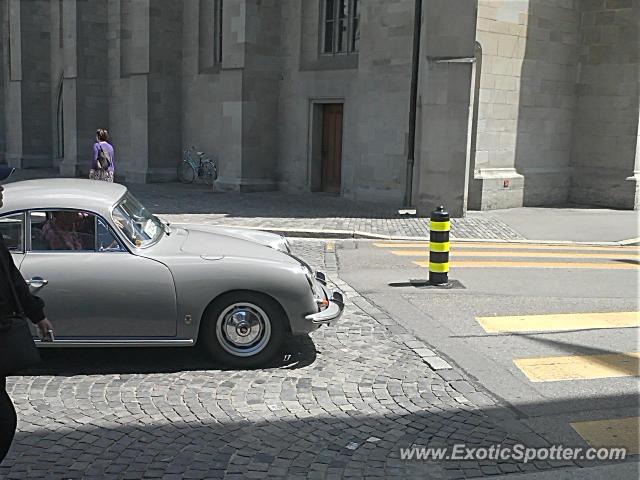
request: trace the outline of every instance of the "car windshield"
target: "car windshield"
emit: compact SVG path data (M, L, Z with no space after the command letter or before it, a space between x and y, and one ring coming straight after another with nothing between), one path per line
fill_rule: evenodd
M112 215L115 224L126 237L137 247L144 248L156 242L165 231L162 222L152 214L131 194L127 193L117 205L114 209Z

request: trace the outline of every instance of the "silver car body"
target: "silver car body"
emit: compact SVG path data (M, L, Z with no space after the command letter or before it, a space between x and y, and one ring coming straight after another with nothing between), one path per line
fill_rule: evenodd
M205 310L218 296L231 291L245 290L263 293L275 299L285 312L291 333L302 334L316 330L321 324L338 321L343 311L342 293L327 291L321 272L312 273L304 263L285 251L286 241L279 235L258 231L202 225L171 225L157 242L144 248L137 247L119 230L112 216L113 209L128 191L123 185L80 179L48 179L18 182L5 185L5 202L0 211L0 218L24 211L22 251L12 251L13 258L35 293L45 300L47 313L56 326L56 341L46 346L191 345L196 342ZM103 220L127 251L31 251L30 246L29 211L66 209L90 212ZM330 301L328 306L319 307L319 295Z

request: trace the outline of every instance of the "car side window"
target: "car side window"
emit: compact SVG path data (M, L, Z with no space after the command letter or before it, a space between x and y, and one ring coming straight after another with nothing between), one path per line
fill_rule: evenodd
M100 252L124 252L126 250L116 238L112 231L103 219L97 217L97 228L96 249Z
M15 214L7 215L0 218L0 234L2 235L5 244L10 251L21 252L24 250L23 244L24 224L24 213L17 213Z
M95 215L87 212L72 210L48 210L44 211L30 211L31 245L31 251L96 251L96 226Z

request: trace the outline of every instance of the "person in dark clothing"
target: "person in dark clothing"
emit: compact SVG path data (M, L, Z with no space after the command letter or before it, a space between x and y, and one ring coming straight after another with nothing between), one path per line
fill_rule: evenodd
M39 335L43 339L53 328L51 323L46 317L44 311L44 302L39 298L31 294L24 279L15 265L12 257L0 234L0 254L4 259L10 271L6 273L0 265L0 315L9 315L17 310L15 303L12 296L9 281L13 283L25 313L30 320L37 325ZM0 376L0 463L4 459L9 449L14 436L17 423L16 413L11 400L6 390L6 378ZM5 167L0 167L0 181L4 180L12 173L13 169ZM2 207L4 189L0 184L0 207Z

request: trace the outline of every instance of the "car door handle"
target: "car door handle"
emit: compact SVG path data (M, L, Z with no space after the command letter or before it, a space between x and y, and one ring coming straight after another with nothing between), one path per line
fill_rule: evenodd
M34 277L29 280L26 281L27 285L31 287L38 288L40 288L48 284L48 280L44 279L41 277Z

